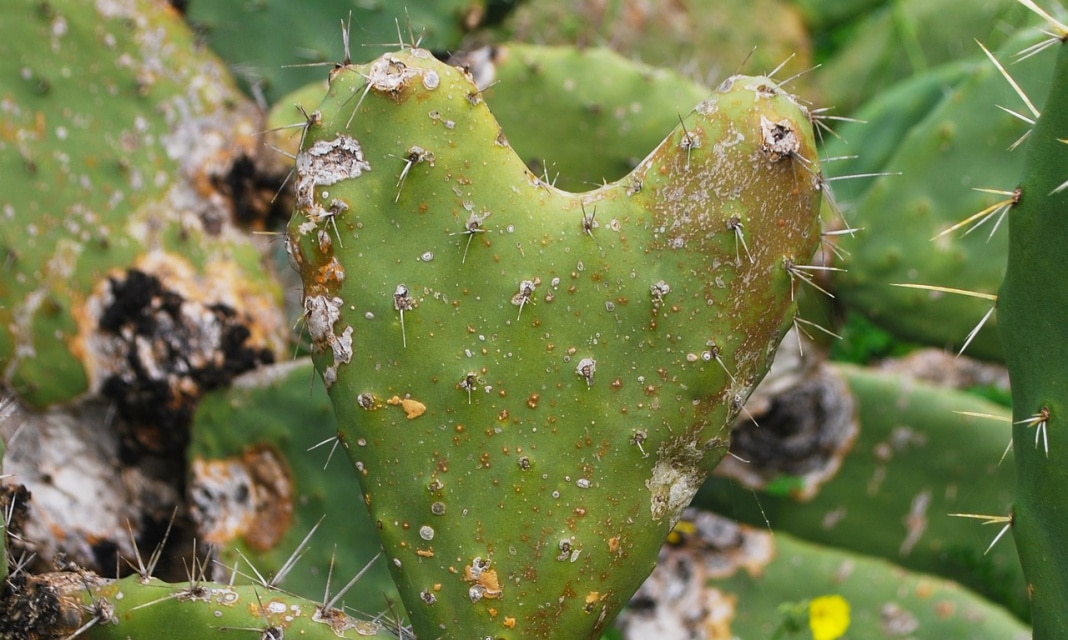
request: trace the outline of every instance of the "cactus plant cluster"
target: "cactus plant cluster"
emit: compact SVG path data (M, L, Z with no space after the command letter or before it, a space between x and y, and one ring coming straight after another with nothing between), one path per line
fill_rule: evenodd
M1061 104L1064 24L1029 0L956 3L760 0L723 35L719 11L590 3L465 1L354 7L212 2L17 0L0 10L0 170L20 183L0 193L0 362L6 399L0 403L0 639L195 637L222 635L421 638L864 637L1059 638L1066 628L1059 490L1060 349L1058 212L1068 191ZM868 318L895 336L1007 362L1013 411L940 383L822 361L843 316ZM660 51L670 38L771 42L745 72L770 71L782 46L800 54L770 75L729 75L745 54L692 52L710 86L620 56ZM829 112L790 94L790 86L858 116L828 135ZM1023 49L1010 86L1000 61ZM809 66L810 43L824 70L780 81ZM276 229L279 210L293 211L287 229ZM941 373L974 365L938 360ZM1038 23L1050 39L1031 49Z

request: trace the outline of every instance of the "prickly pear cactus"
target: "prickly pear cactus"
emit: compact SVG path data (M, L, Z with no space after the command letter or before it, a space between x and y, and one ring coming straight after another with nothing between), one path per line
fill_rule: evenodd
M251 638L250 632L258 632L260 638L284 638L287 634L312 640L371 638L390 639L409 637L399 624L388 625L384 621L355 617L338 608L334 599L322 602L311 601L260 585L238 585L210 582L198 579L180 583L167 583L138 573L120 580L108 580L86 572L69 571L12 578L3 587L4 598L0 601L0 639L80 637L95 640L146 638L177 640L188 638L231 638L236 630Z
M240 190L258 152L261 117L254 104L242 98L221 63L195 46L193 35L172 9L148 0L102 3L13 1L0 6L0 77L4 106L0 113L0 170L9 186L0 196L0 379L36 407L64 401L88 390L109 396L125 416L156 426L137 438L157 452L174 443L164 432L171 422L187 419L193 399L204 389L220 385L236 373L272 359L285 345L286 325L278 306L280 291L269 270L263 268L261 250L236 225L252 194Z
M1064 383L1068 374L1068 345L1064 338L1068 300L1064 266L1066 262L1064 237L1068 237L1068 222L1063 214L1068 206L1068 111L1068 48L1063 44L1068 35L1068 26L1049 19L1049 31L1060 40L1048 98L1032 130L1019 189L1020 196L1009 214L1009 252L1005 277L997 299L999 326L1012 386L1014 414L1013 444L1017 470L1017 495L1011 511L1011 525L1031 597L1035 639L1060 638L1068 634L1068 555L1063 538L1068 522L1063 498L1068 487L1068 466L1061 461L1067 452L1062 419L1068 412Z
M776 344L792 320L796 290L810 278L805 268L819 241L820 179L808 112L767 78L734 76L703 102L627 177L582 195L559 191L532 175L512 150L470 77L418 49L404 49L363 65L336 68L327 97L308 120L295 178L298 207L289 227L289 252L303 279L305 319L339 422L339 434L360 476L364 496L418 637L596 638L654 566L661 542L708 473L726 452L732 418L765 371Z

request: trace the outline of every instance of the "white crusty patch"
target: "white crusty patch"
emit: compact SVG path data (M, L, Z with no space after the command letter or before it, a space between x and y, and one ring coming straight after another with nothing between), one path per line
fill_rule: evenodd
M385 55L372 62L366 77L368 82L373 89L383 92L395 92L403 88L411 78L421 73L420 69L406 65L400 60L389 55ZM426 87L430 90L434 87Z
M340 309L343 302L340 297L310 296L305 298L304 304L309 334L312 339L314 348L319 351L332 350L334 362L323 370L324 385L328 388L336 381L338 365L350 363L353 355L352 340L353 327L349 326L345 327L340 336L335 334L334 326L340 318Z
M700 464L703 454L699 448L692 443L677 442L663 445L660 449L657 462L646 485L651 494L650 507L653 520L658 521L667 515L672 528L676 524L682 512L690 503L696 493L707 477L707 473L701 469Z
M786 119L774 122L761 115L761 148L769 157L773 161L796 154L800 149L801 144L792 123Z
M298 155L296 159L297 181L296 189L299 207L306 209L312 207L315 187L332 185L344 180L356 177L371 169L371 165L365 158L359 142L351 137L340 133L332 140L320 140Z

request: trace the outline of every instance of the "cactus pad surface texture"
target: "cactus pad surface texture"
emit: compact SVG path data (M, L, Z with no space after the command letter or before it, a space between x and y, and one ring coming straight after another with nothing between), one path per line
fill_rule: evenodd
M1068 301L1064 264L1068 220L1064 216L1068 203L1068 145L1064 142L1068 135L1068 50L1063 43L1068 36L1068 26L1054 22L1049 28L1060 40L1048 98L1031 133L1019 188L1021 196L1009 213L1009 254L1005 277L997 298L999 326L1012 385L1014 414L1013 441L1017 472L1017 495L1011 511L1012 528L1031 599L1035 639L1061 638L1068 634L1068 579L1064 571L1068 558L1063 536L1068 526L1068 511L1064 503L1068 482L1068 466L1061 461L1066 452L1062 419L1068 412L1065 383L1068 378L1068 345L1064 331Z
M678 127L626 177L584 194L559 191L526 170L465 71L438 63L427 51L406 47L363 65L341 65L333 71L327 95L307 123L296 174L297 210L289 225L288 249L303 278L305 321L338 419L340 438L358 472L366 502L418 638L597 638L653 568L661 543L707 474L727 451L730 423L761 376L795 311L794 300L820 238L818 214L822 186L808 112L768 78L734 76L680 120ZM553 128L551 112L527 126Z

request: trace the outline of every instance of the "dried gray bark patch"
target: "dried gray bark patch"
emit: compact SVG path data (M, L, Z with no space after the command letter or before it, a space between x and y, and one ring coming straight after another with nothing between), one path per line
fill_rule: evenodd
M358 141L351 137L340 133L332 140L316 142L296 157L297 184L296 189L298 207L310 208L314 201L315 187L332 185L347 179L354 178L371 169L371 165L364 157L363 151Z

